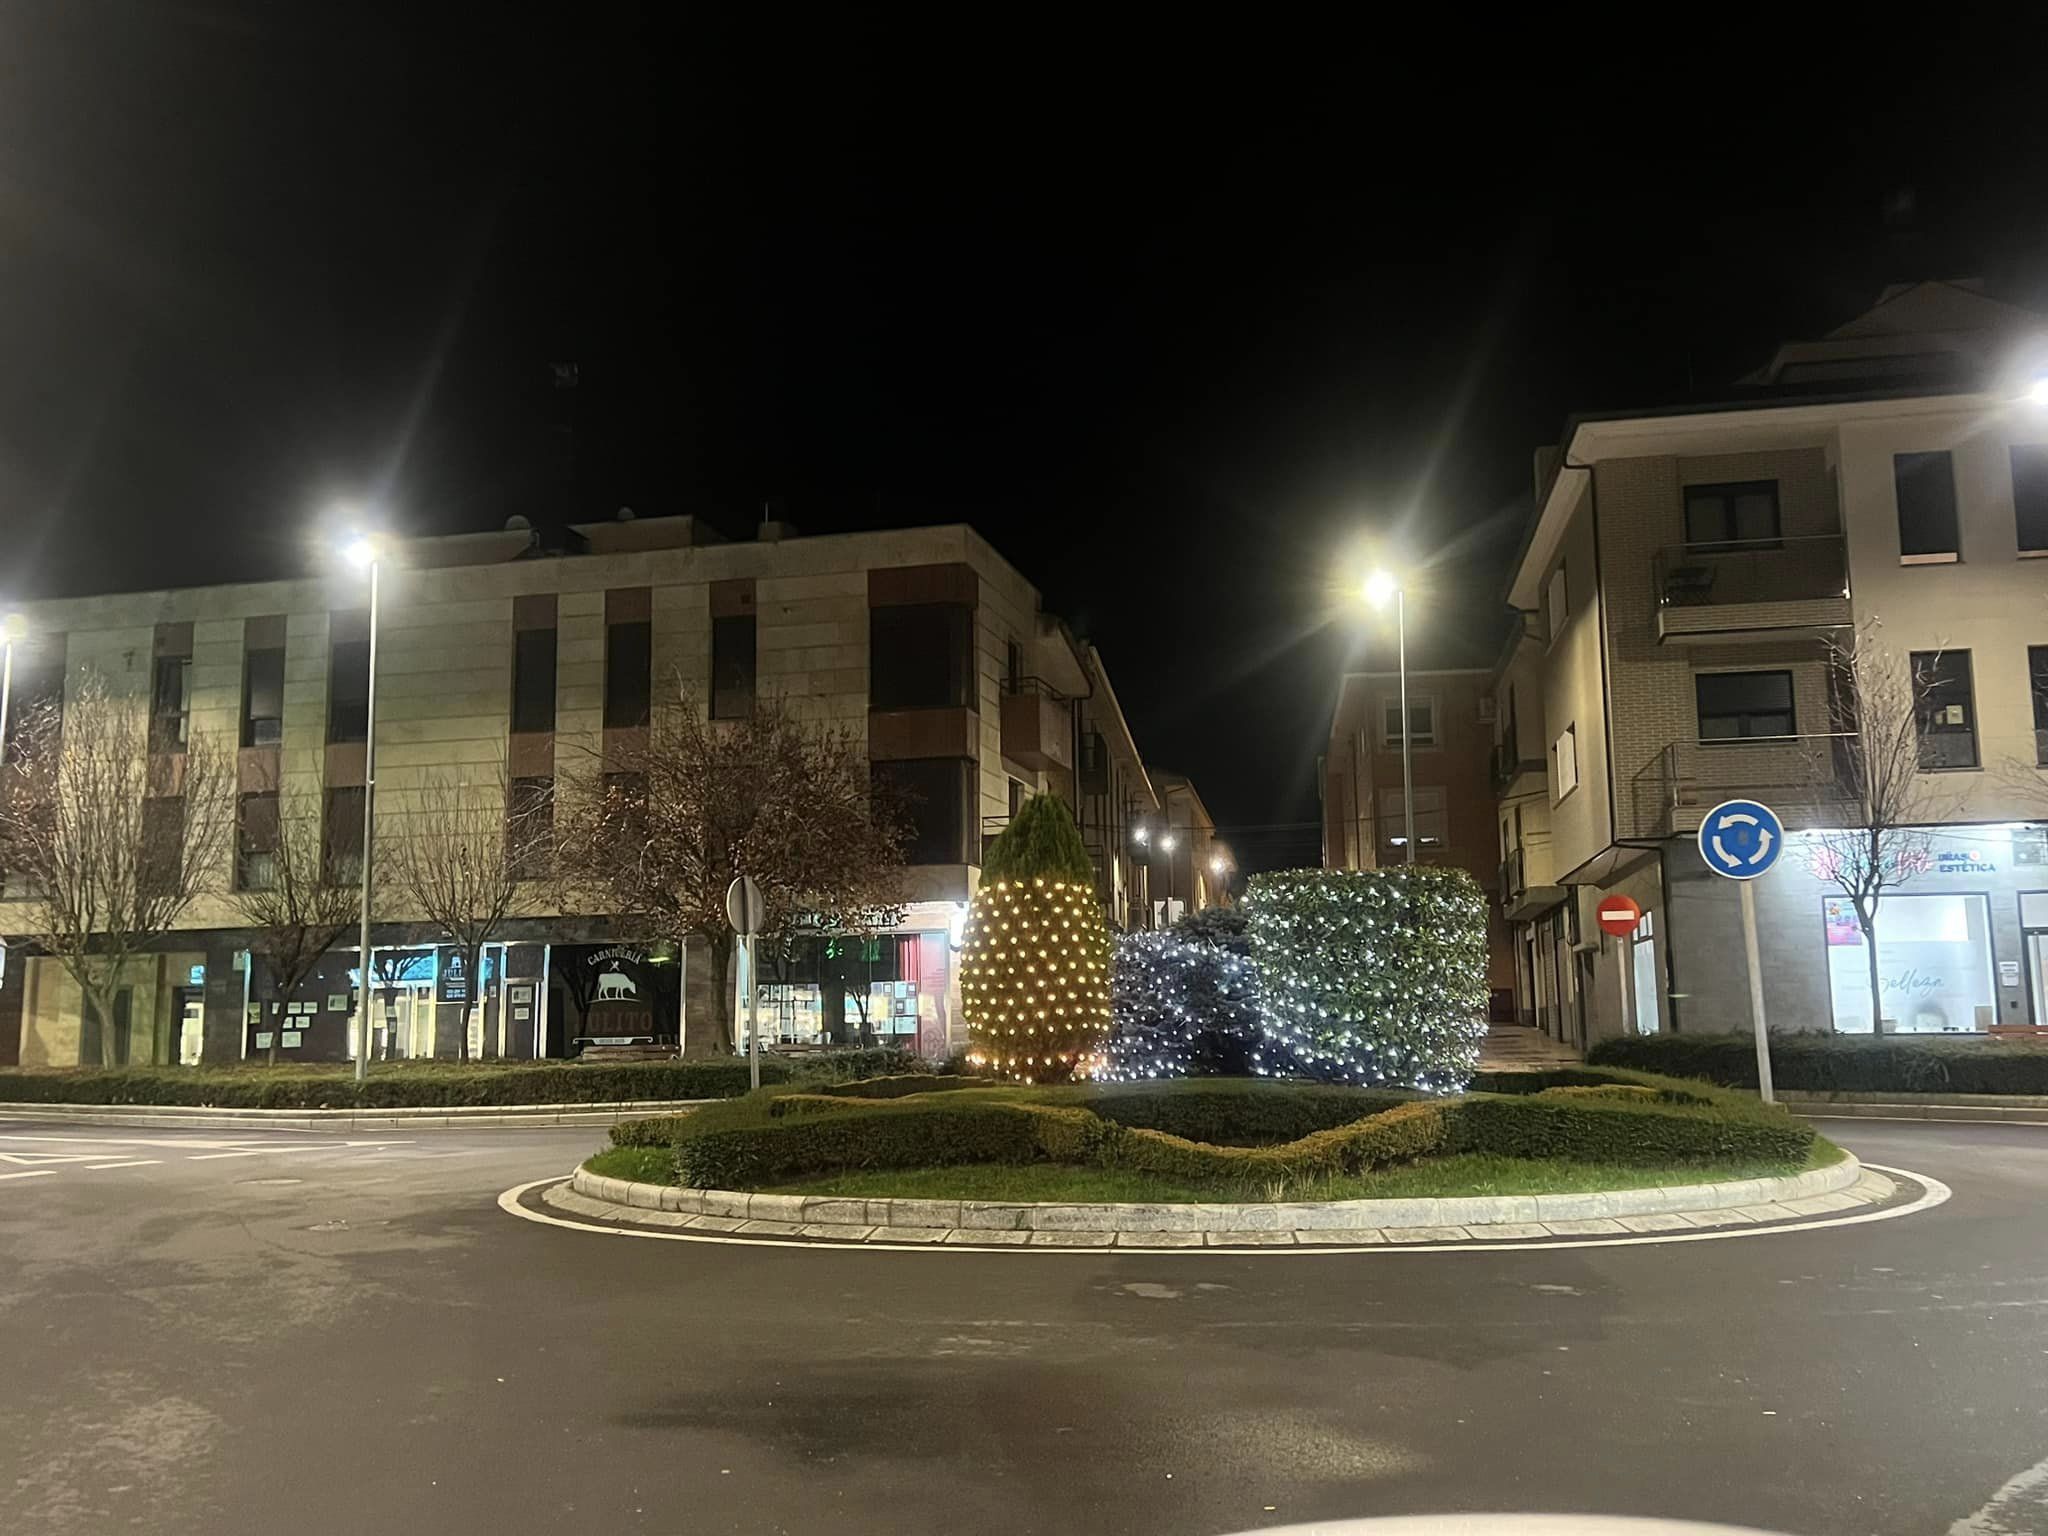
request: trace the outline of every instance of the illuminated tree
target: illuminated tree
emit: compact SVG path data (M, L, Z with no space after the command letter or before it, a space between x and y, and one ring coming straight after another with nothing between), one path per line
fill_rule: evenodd
M1470 875L1459 869L1424 866L1367 871L1309 870L1253 876L1242 904L1260 974L1264 1028L1270 1040L1291 1055L1305 1075L1346 1082L1403 1086L1444 1093L1462 1091L1476 1066L1486 998L1485 899Z
M962 1007L971 1032L970 1064L978 1070L1027 1082L1095 1077L1104 1071L1111 1015L1109 933L1094 891L1093 871L1069 810L1055 795L1038 795L1029 799L984 855L984 880L973 901L964 931L961 967Z

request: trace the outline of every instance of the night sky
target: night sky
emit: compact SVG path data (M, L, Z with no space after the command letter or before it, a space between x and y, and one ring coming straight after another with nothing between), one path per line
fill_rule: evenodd
M2039 40L1942 17L1858 60L1833 33L1746 35L1633 59L1596 52L1594 23L1516 38L1463 11L1445 32L1328 32L1300 17L1201 32L1186 9L1113 22L1103 13L956 9L893 22L742 8L0 1L0 581L22 596L189 583L297 571L320 509L338 495L375 497L411 532L691 511L742 537L771 498L802 532L972 521L1102 650L1147 758L1192 775L1248 867L1317 858L1313 772L1341 665L1373 637L1339 600L1374 542L1414 569L1413 639L1424 660L1490 661L1504 567L1529 507L1532 452L1574 411L1712 398L1783 336L1813 335L1867 307L1885 281L1978 274L2021 303L2048 299L2048 167ZM558 362L578 366L573 404L552 386Z

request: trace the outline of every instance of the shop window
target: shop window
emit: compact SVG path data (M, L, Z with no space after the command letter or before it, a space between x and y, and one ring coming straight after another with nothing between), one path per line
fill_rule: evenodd
M1655 955L1654 934L1654 913L1646 910L1642 914L1631 937L1630 961L1633 999L1635 1010L1634 1028L1638 1034L1656 1034L1660 1028L1659 1002L1661 990Z
M362 875L362 850L365 791L362 786L345 786L327 789L324 800L322 869L324 881L329 884L351 885L360 883Z
M1784 670L1701 674L1695 677L1698 737L1703 744L1753 738L1786 737L1796 735L1792 672Z
M242 747L272 746L281 743L282 727L285 651L282 647L251 650L246 653L244 663L240 739Z
M712 624L711 716L715 719L740 719L751 714L755 705L757 668L757 628L755 614L714 617Z
M942 758L877 762L871 765L874 782L894 792L903 804L912 830L904 860L911 865L968 863L968 811L973 804L972 783L975 764L967 759Z
M158 656L154 662L149 736L151 749L161 751L182 748L188 740L191 696L191 658L186 656Z
M339 640L332 643L330 654L328 742L333 743L365 742L368 733L369 663L369 640L358 640Z
M511 730L518 733L551 732L555 726L558 637L556 628L519 629L514 636L512 715Z
M1922 769L1976 768L1980 763L1974 710L1970 653L1966 651L1912 652L1910 660L1916 704L1916 725L1919 741L1919 761Z
M965 707L971 704L973 608L956 604L920 604L871 608L870 612L870 704L875 709Z
M2048 767L2048 646L2032 646L2028 651L2031 699L2037 764Z
M2048 553L2048 444L2012 445L2010 457L2018 550L2025 553Z
M1962 894L1891 894L1878 898L1874 919L1881 1001L1885 1033L1953 1033L1981 1031L1996 1020L1988 895ZM1872 1029L1869 964L1854 904L1847 896L1822 898L1833 1026L1837 1032L1869 1034Z
M1769 480L1688 486L1683 493L1686 542L1692 545L1739 544L1749 547L1778 547L1781 533L1778 482Z
M235 880L236 889L245 891L268 890L274 885L280 833L278 793L274 792L242 794L238 797Z
M1895 488L1902 563L1947 563L1959 559L1957 504L1951 456L1947 451L1896 454L1894 458Z
M633 728L648 724L651 686L651 624L644 620L608 624L606 634L604 725L607 729Z

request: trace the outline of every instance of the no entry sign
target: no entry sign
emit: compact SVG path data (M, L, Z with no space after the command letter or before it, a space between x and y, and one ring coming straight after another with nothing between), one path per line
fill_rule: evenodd
M1603 932L1616 937L1626 937L1633 933L1641 917L1641 909L1634 900L1624 895L1614 895L1602 899L1596 910L1596 921Z

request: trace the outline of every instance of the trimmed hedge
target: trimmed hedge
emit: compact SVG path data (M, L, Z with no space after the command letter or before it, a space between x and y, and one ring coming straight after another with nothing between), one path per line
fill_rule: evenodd
M2048 1043L1939 1036L1845 1036L1816 1033L1786 1033L1771 1036L1772 1074L1776 1087L1811 1092L1935 1092L2001 1094L2048 1094ZM1728 1086L1755 1088L1757 1081L1754 1039L1748 1034L1620 1037L1597 1042L1588 1058L1594 1063L1697 1078Z
M813 1090L819 1094L858 1100L884 1100L912 1095L971 1088L996 1087L996 1080L965 1075L938 1075L927 1072L874 1077L820 1086Z
M1193 1141L1232 1146L1256 1146L1288 1142L1386 1111L1419 1097L1412 1092L1252 1080L1198 1078L1173 1082L1123 1086L1102 1090L1083 1101L1093 1113L1127 1128L1152 1130Z
M734 1098L750 1091L749 1064L742 1058L696 1060L588 1063L557 1062L509 1064L373 1063L367 1081L357 1084L348 1065L214 1068L137 1067L113 1069L0 1070L0 1103L103 1104L285 1109L441 1107L618 1102L640 1100ZM763 1082L820 1081L877 1072L902 1072L918 1058L894 1049L826 1053L794 1059L763 1058Z
M1724 1091L1633 1074L1577 1070L1537 1075L1522 1093L1404 1101L1358 1116L1357 1109L1387 1095L1326 1089L1298 1090L1342 1099L1354 1118L1273 1145L1230 1145L1178 1135L1135 1121L1173 1117L1191 1126L1203 1107L1215 1111L1225 1125L1247 1126L1253 1106L1275 1117L1305 1113L1288 1092L1201 1092L1202 1083L1154 1093L1049 1091L1044 1102L1029 1102L1008 1089L986 1094L917 1096L870 1103L842 1095L779 1093L664 1121L622 1124L612 1135L619 1145L675 1144L680 1179L695 1187L745 1187L848 1169L1046 1161L1130 1168L1171 1178L1218 1181L1295 1180L1350 1174L1424 1157L1469 1152L1641 1165L1734 1160L1799 1164L1812 1148L1814 1131L1788 1113ZM1547 1085L1544 1077L1572 1077L1584 1081Z

